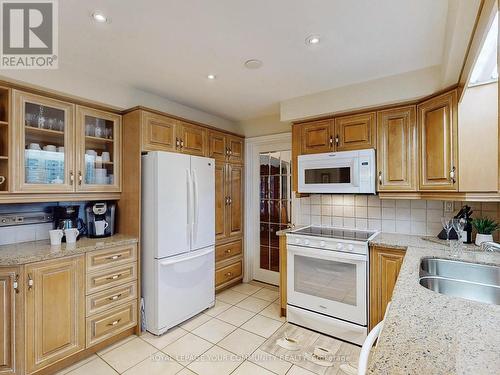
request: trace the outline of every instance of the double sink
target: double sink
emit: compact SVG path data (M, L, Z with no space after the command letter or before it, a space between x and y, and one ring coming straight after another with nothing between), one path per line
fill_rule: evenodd
M474 301L490 304L500 305L500 267L439 258L423 258L421 261L419 279L420 285L428 289L445 295L462 298Z

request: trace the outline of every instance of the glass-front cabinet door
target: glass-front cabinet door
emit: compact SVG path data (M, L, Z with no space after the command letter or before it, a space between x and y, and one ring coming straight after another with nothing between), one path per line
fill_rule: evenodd
M69 103L15 90L13 91L14 115L13 123L14 131L13 148L16 160L14 164L14 191L43 193L48 192L69 192L74 191L75 175L73 155L74 135L74 105Z
M77 191L110 192L121 191L121 116L111 113L80 106L77 106L77 135L76 140L77 148L78 171L77 182Z

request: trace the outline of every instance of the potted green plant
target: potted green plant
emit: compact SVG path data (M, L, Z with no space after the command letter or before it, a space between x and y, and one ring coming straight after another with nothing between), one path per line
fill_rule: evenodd
M475 241L475 244L479 246L482 242L493 241L493 233L500 228L500 226L495 220L485 217L483 218L477 218L472 220L472 226L476 229L477 233Z

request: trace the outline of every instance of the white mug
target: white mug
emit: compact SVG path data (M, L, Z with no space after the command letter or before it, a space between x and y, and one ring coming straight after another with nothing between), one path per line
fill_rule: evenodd
M64 230L58 229L54 230L50 230L49 232L50 240L51 245L61 245L61 240L64 234L63 231Z
M49 151L54 152L57 150L57 147L54 145L47 145L43 147L44 152L45 151Z
M66 242L69 243L75 243L78 235L79 235L79 233L78 229L74 228L69 228L71 229L66 229L65 228L64 233L66 237Z
M37 143L30 143L29 145L29 149L34 150L41 150L41 148L39 144Z
M102 156L102 162L110 162L110 153L108 152L102 152L101 158Z
M0 185L4 183L6 180L7 179L3 176L0 176Z
M101 221L95 221L95 234L98 235L104 235L105 228L106 229L109 225L109 223L103 220L99 220Z

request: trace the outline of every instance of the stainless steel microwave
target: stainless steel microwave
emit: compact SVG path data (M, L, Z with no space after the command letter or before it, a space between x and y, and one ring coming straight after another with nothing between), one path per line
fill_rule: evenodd
M375 161L375 149L365 149L363 150L338 152L306 155L302 155L298 156L298 193L345 193L376 194Z

